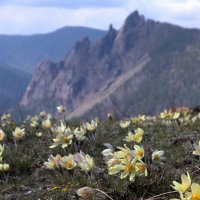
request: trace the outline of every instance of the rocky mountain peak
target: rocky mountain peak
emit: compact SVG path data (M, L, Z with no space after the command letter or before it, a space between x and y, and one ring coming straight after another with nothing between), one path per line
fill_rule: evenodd
M74 48L76 53L79 54L81 54L88 51L90 47L91 42L89 38L88 37L84 37L84 38L76 43Z
M133 12L126 18L124 26L124 30L132 28L130 29L132 29L136 27L143 22L144 22L144 16L140 15L139 16L139 12L137 10Z

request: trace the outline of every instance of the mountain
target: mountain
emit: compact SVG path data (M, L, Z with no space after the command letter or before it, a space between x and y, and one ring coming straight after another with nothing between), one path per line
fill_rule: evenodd
M0 64L11 66L26 72L31 73L33 72L36 66L41 60L46 59L50 59L56 62L62 60L70 49L74 46L75 42L86 36L87 36L93 41L101 37L105 34L105 31L90 28L78 27L65 27L51 33L43 34L39 34L27 36L17 35L0 35Z
M155 114L166 108L177 106L192 106L200 104L200 96L199 92L200 84L200 31L196 29L187 29L166 23L162 23L147 19L136 11L129 15L121 29L117 31L111 26L104 37L95 42L91 42L87 37L78 42L66 57L64 61L59 63L55 63L49 60L43 61L37 69L20 103L23 109L38 111L44 109L55 114L57 105L62 104L67 108L66 115L69 119L83 116L103 116L107 112L113 112L124 117L141 113L150 114Z
M32 77L28 74L16 69L6 66L0 65L0 92L1 96L0 101L0 113L3 112L4 112L11 108L11 106L12 106L18 103L26 88L31 78Z

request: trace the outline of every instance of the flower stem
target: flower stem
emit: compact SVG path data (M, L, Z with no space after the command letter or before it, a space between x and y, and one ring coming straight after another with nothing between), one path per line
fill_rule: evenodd
M115 200L113 199L107 194L101 190L97 189L92 189L95 191L97 191L103 194L111 200Z

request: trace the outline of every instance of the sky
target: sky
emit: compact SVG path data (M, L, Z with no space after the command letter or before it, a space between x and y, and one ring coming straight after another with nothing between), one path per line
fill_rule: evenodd
M65 26L84 26L107 30L110 23L112 23L114 27L118 29L122 26L125 19L129 14L135 10L137 10L148 19L152 19L163 22L168 22L190 28L200 28L200 0L0 0L0 34L20 34L27 35L38 33L45 33L50 32Z

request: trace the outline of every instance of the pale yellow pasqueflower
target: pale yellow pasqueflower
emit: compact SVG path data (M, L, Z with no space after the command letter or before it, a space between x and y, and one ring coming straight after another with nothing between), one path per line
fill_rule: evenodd
M134 150L129 149L126 145L123 146L126 148L120 147L116 147L120 150L115 152L114 151L114 156L116 156L116 158L121 159L125 159L132 160L130 159L134 157Z
M42 138L43 133L41 132L36 132L36 136L40 138L41 136Z
M144 115L139 115L139 116L131 118L132 123L137 123L138 124L144 122L146 120L146 116Z
M124 140L128 142L133 142L140 143L142 141L144 133L143 129L139 128L137 128L134 132L136 133L134 134L130 131L129 131L127 136L126 136Z
M193 155L197 155L200 156L200 140L199 142L199 146L198 144L195 148L195 151L193 151Z
M5 134L3 130L1 128L0 131L0 141L3 141L5 138Z
M179 119L180 115L180 112L177 112L173 113L172 119L177 120L175 119Z
M189 173L187 173L187 176L184 174L181 175L181 182L183 183L179 183L175 181L173 181L173 186L172 186L174 190L175 190L182 194L183 193L187 192L191 185L191 179Z
M9 164L5 163L4 164L0 164L0 171L7 172L9 169L10 168Z
M78 165L82 170L86 172L91 171L94 167L95 166L94 161L92 157L89 156L91 155L85 154L82 152L78 153L77 152L74 156L74 160L78 163Z
M67 128L65 124L62 122L61 122L60 126L56 126L50 129L52 130L52 131L55 135L60 134L64 134Z
M48 161L49 162L44 162L44 166L49 169L54 169L59 166L62 161L62 158L60 154L57 154L55 157L52 155L49 156Z
M4 121L9 120L11 118L11 114L4 114L1 116L1 120Z
M134 145L134 152L133 150L134 154L134 158L135 157L139 159L142 159L144 156L144 151L143 147L137 146L139 145Z
M81 141L85 140L86 136L85 137L86 132L85 127L84 129L81 125L80 129L78 126L74 131L74 135L77 140Z
M86 172L91 171L94 167L94 161L92 157L91 157L87 154L86 153L85 159L80 163L78 163L78 165L82 170Z
M51 146L49 147L52 148L59 146L57 145L62 145L62 148L65 148L72 143L73 135L73 134L72 130L68 127L63 134L61 133L56 135L56 138L53 138L54 144Z
M155 150L152 154L152 160L155 162L161 162L162 165L162 161L166 160L166 157L164 157L164 152L162 149L161 151Z
M200 185L196 183L192 183L191 188L191 192L190 192L186 194L187 198L187 200L200 200Z
M126 129L124 128L128 128L130 124L130 120L124 120L120 121L120 124L119 124L121 128Z
M173 117L173 113L169 112L166 110L164 110L164 111L160 113L160 118L163 119L172 119Z
M48 118L42 122L42 126L46 129L50 129L52 126L51 120Z
M39 113L40 118L44 119L47 115L45 111L43 111Z
M16 131L13 131L13 135L16 140L20 140L24 137L25 133L25 129L24 128L22 129L18 127L14 130Z
M135 165L138 169L137 170L137 175L143 176L147 176L148 174L147 170L147 166L144 162L140 161L141 162L136 162Z
M30 126L34 128L37 128L39 125L38 121L38 117L33 117L31 120Z
M65 169L69 170L73 169L76 165L76 162L75 162L72 154L70 154L67 156L62 157L62 159L60 165Z
M65 111L65 107L62 105L61 105L57 107L57 111L60 113L64 113Z
M87 130L93 132L91 131L95 131L98 125L98 123L94 120L92 120L91 123L86 122L86 124L84 125Z
M137 160L137 158L135 158L131 160L126 159L122 160L121 164L117 165L114 166L109 168L109 174L112 175L120 172L121 170L122 172L120 178L123 179L127 177L128 175L130 181L134 181L135 179L136 174L138 170L138 168L135 164Z
M117 158L114 154L110 154L110 156L108 160L106 160L106 161L108 168L112 167L116 165L119 165L121 163L121 159Z

